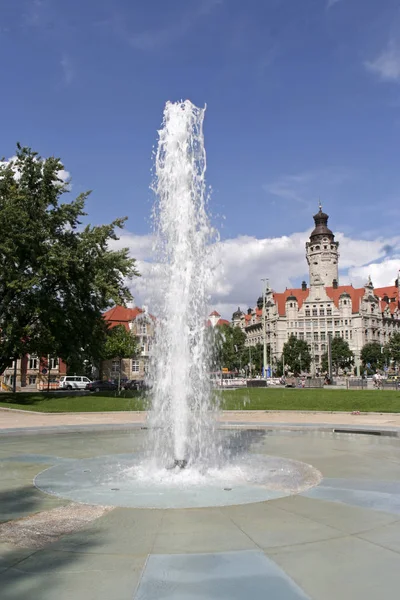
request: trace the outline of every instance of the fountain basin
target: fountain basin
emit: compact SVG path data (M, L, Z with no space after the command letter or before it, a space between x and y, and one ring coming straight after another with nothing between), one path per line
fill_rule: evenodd
M100 456L64 462L47 469L35 477L35 486L45 493L82 503L94 505L127 507L132 508L194 508L224 506L254 503L279 498L306 491L320 482L322 476L318 470L308 464L290 459L251 453L238 457L217 467L210 466L198 468L191 466L169 470L164 467L158 468L141 453Z

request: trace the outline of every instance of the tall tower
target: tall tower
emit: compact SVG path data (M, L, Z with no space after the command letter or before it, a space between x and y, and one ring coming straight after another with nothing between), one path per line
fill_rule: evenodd
M335 241L334 235L327 225L329 216L322 211L322 207L319 203L319 210L317 214L313 216L315 224L315 227L310 236L309 240L306 244L306 256L309 267L309 276L310 286L316 285L321 283L325 286L337 286L339 281L338 268L339 251L338 253L339 242Z

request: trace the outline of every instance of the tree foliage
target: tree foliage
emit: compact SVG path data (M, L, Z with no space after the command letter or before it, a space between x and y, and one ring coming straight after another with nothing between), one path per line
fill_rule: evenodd
M296 374L309 371L311 363L311 355L306 341L299 339L292 334L283 347L283 351L284 361L290 371Z
M332 362L332 366L335 373L338 373L339 369L349 369L354 363L354 354L350 349L349 345L347 341L340 337L334 337L331 342ZM327 372L329 368L328 365L328 351L322 356L322 371Z
M104 347L103 355L105 359L120 359L134 357L137 352L137 341L136 336L122 325L118 325L108 330Z
M384 367L385 358L382 352L382 348L380 344L376 342L369 342L362 347L361 353L361 357L362 363L364 368L368 368L371 371L375 371ZM370 365L370 367L366 366Z
M248 361L248 354L245 345L246 336L240 327L233 327L225 324L209 330L212 336L215 352L215 369L227 368L231 371L239 370L244 368Z
M385 347L387 358L392 361L394 366L400 366L400 333L396 332L392 334L392 335L389 341Z
M15 159L0 164L0 360L0 373L11 364L12 359L28 353L57 356L70 363L98 356L103 346L106 329L101 313L115 303L123 303L131 298L126 280L138 275L134 260L129 257L128 249L112 250L109 243L118 239L115 229L123 227L125 218L117 219L107 225L82 227L85 203L90 192L83 193L69 202L61 202L62 196L70 191L70 186L59 177L64 168L60 160L53 157L44 159L30 149L18 146Z

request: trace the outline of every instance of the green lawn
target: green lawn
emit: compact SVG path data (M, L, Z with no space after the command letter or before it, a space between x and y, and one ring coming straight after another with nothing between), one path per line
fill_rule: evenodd
M221 393L221 407L226 410L294 410L321 411L400 412L400 392L388 390L378 390L364 391L360 390L300 389L279 388L277 389L260 389L226 390ZM2 392L0 396L0 407L4 407L28 410L39 412L88 412L111 411L131 411L142 410L146 408L146 399L138 392L123 392L119 397L113 393L102 393L79 396L73 396L55 393L20 393L14 394Z

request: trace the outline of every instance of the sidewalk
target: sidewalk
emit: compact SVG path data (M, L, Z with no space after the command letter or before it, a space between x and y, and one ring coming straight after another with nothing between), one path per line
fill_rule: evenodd
M282 411L244 411L225 411L221 413L219 419L222 424L275 425L327 425L372 426L396 428L400 426L400 413L364 413L357 415L349 413ZM121 425L144 424L146 420L146 412L138 412L76 413L36 413L25 411L0 409L0 430L64 426L113 425Z

